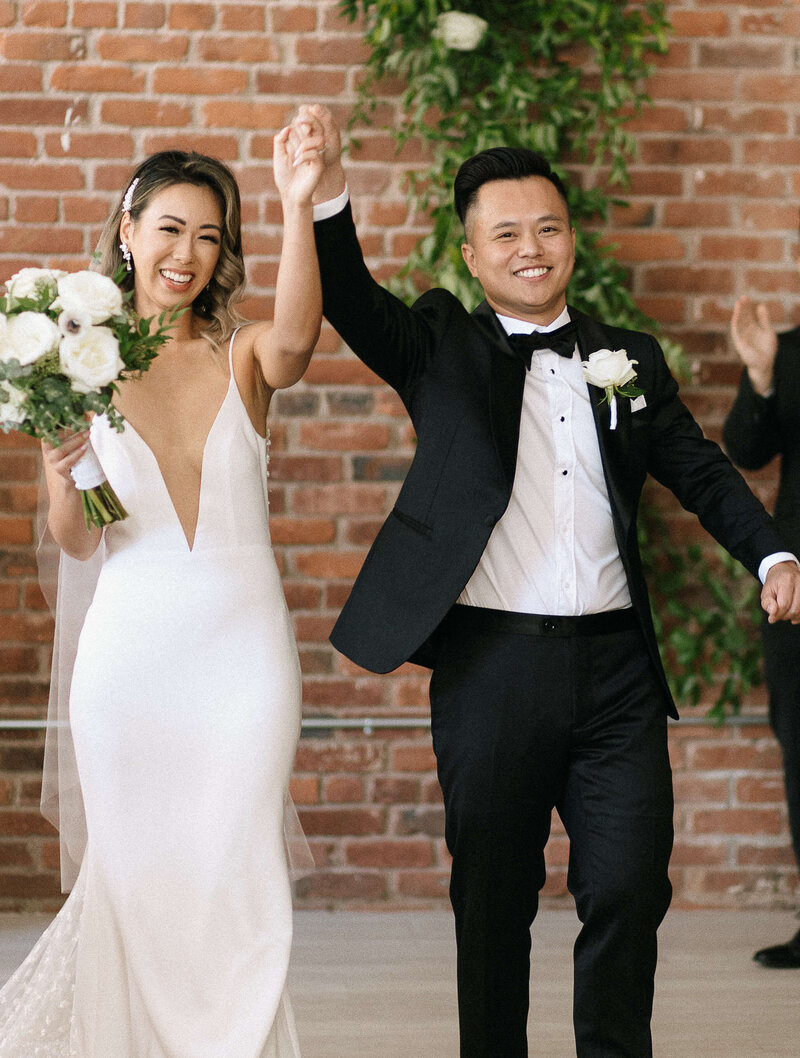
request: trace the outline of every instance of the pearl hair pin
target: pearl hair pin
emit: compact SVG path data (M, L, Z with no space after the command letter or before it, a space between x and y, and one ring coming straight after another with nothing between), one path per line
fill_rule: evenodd
M139 181L138 177L133 180L128 188L122 201L122 212L129 212L132 205L133 195L136 187Z

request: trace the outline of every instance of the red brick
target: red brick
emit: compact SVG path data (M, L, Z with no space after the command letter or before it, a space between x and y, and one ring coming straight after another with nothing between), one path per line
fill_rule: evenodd
M628 233L624 232L614 232L601 241L613 245L615 256L622 261L644 261L674 259L682 259L686 253L686 244L678 237L669 233L643 232Z
M299 553L294 556L294 563L299 572L308 577L328 579L327 578L352 580L359 572L366 556L364 551L333 553L327 551L307 552Z
M672 201L664 203L664 227L690 228L711 227L725 227L729 226L731 219L730 205L725 202L679 202Z
M697 834L776 834L781 832L782 826L781 814L777 809L749 810L737 808L714 810L699 810L692 813L692 833Z
M182 133L169 133L163 132L156 135L145 136L144 143L145 154L150 154L161 150L182 149L188 151L197 151L220 159L228 163L234 163L239 158L239 144L236 136L191 133L187 131Z
M193 30L207 30L213 26L215 15L215 5L210 3L196 3L171 3L169 11L169 26L174 29Z
M35 26L42 26L55 28L65 26L67 21L67 5L65 0L24 0L21 6L22 21L24 25Z
M270 38L257 34L248 36L216 36L204 38L199 41L197 57L204 62L255 63L275 62L279 57L276 49Z
M386 883L383 875L377 872L368 873L335 871L317 871L298 880L296 884L296 891L299 898L310 901L336 902L365 901L370 903L384 899L386 894Z
M669 15L672 26L672 32L676 38L687 37L707 37L718 38L727 36L730 29L729 15L725 11L707 10L696 11L680 10L670 10Z
M698 258L702 260L730 260L761 261L771 263L779 259L783 248L780 240L761 236L752 237L731 235L726 236L704 235L700 238Z
M218 5L219 14L222 29L232 31L262 32L265 28L265 17L267 5L261 2L249 4L245 3Z
M352 736L345 742L326 742L322 740L302 739L298 747L295 762L295 769L300 772L375 772L383 768L384 762L383 745L379 742L371 742L357 741Z
M317 28L317 20L318 14L316 5L308 4L302 5L298 4L292 7L284 8L273 5L270 14L272 30L278 33L311 33Z
M12 131L4 131L2 140L4 155L9 158L34 158L38 150L36 138L33 133Z
M388 867L393 868L428 867L433 865L433 853L430 842L426 840L404 839L373 839L364 841L353 841L345 843L345 862L349 865L357 867Z
M404 896L425 899L443 899L448 896L450 877L450 870L433 870L429 871L399 871L397 875L397 892Z
M276 131L282 127L290 117L292 106L287 104L255 101L215 101L204 104L201 111L203 124L207 127L232 127L238 129L271 129ZM204 94L210 94L209 90L201 88L204 80L200 79L195 90ZM203 78L210 78L216 70L203 70ZM243 95L243 88L232 87L228 90ZM215 94L225 94L225 89L219 89ZM232 80L229 74L221 80Z
M123 64L107 64L95 65L82 63L78 65L68 64L56 67L51 76L50 86L54 89L67 92L71 91L104 93L109 92L118 93L123 92L140 93L146 90L146 78L143 72L135 71Z
M8 94L40 91L42 82L42 67L38 64L12 63L8 62L0 65L0 91ZM35 108L41 101L34 99L27 99L26 102ZM0 99L0 108L6 106L10 101Z
M200 66L182 66L174 68L160 67L153 71L153 91L157 94L174 95L236 95L245 93L247 85L247 70L231 67L210 69ZM221 109L232 108L227 126L244 127L239 118L243 108L248 109L248 104L220 103L210 105ZM268 104L250 104L250 108L267 108Z
M297 806L301 804L305 805L318 803L320 798L319 795L320 788L319 779L314 776L299 776L295 775L291 777L289 793Z
M751 69L778 69L783 63L783 47L782 43L748 42L735 40L701 44L699 50L699 61L701 66L705 68L721 67Z
M365 835L382 833L384 826L384 812L383 808L353 807L328 807L309 808L300 806L298 812L304 831L309 835ZM2 831L3 816L0 812L0 831Z
M410 744L396 744L391 747L390 766L391 772L419 772L436 771L436 762L432 747L415 743Z
M40 32L8 31L0 36L0 52L7 60L31 60L39 62L58 60L67 60L76 57L76 48L80 49L81 45L77 36L72 37L62 32Z
M166 5L161 3L153 3L145 2L139 3L127 0L125 7L125 23L126 28L143 29L155 29L160 28L165 24L166 14Z
M275 481L304 482L334 482L341 481L343 477L342 459L338 456L324 456L288 455L281 453L272 453L270 460L270 476Z
M118 4L112 0L75 0L72 15L72 24L77 27L88 28L114 28L117 24Z
M359 38L341 35L327 38L313 37L300 37L296 43L296 58L299 63L305 63L311 66L328 65L359 65L367 61L370 53L367 44Z
M323 778L323 799L326 804L359 803L364 800L364 781L358 776L345 776L338 775ZM362 867L370 864L362 863Z
M185 35L168 34L157 36L151 33L141 34L121 33L103 34L98 38L96 46L99 57L108 61L128 63L178 62L185 58L188 52L189 38Z

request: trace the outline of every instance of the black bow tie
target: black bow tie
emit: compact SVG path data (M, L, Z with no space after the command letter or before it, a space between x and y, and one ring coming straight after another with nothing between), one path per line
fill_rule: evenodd
M533 351L544 349L553 351L566 358L571 358L574 351L577 334L577 326L572 320L565 325L550 332L535 331L529 334L514 334L508 335L509 342L516 355L525 362L527 369L530 370Z

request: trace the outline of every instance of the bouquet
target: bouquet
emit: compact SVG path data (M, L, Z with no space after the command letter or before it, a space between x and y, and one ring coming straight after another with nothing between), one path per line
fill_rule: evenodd
M140 374L150 366L180 311L160 315L156 329L152 329L152 319L137 319L130 306L131 293L122 293L119 284L126 271L122 267L113 279L88 269L71 274L56 269L24 268L7 282L5 297L0 296L0 428L5 432L16 430L38 438L58 447L62 431L82 431L90 414L104 414L117 431L123 430L123 418L111 402L118 380ZM91 447L71 471L81 495L86 527L106 525L128 516L107 480Z

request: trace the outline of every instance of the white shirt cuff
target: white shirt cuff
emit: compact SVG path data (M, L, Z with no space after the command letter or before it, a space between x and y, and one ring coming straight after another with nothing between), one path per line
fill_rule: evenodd
M349 190L346 185L344 191L335 198L315 205L313 207L313 222L321 221L334 216L343 210L349 200Z
M760 581L763 584L770 569L775 565L784 561L792 561L800 569L800 562L794 554L786 552L778 552L764 558L759 565L758 574Z

